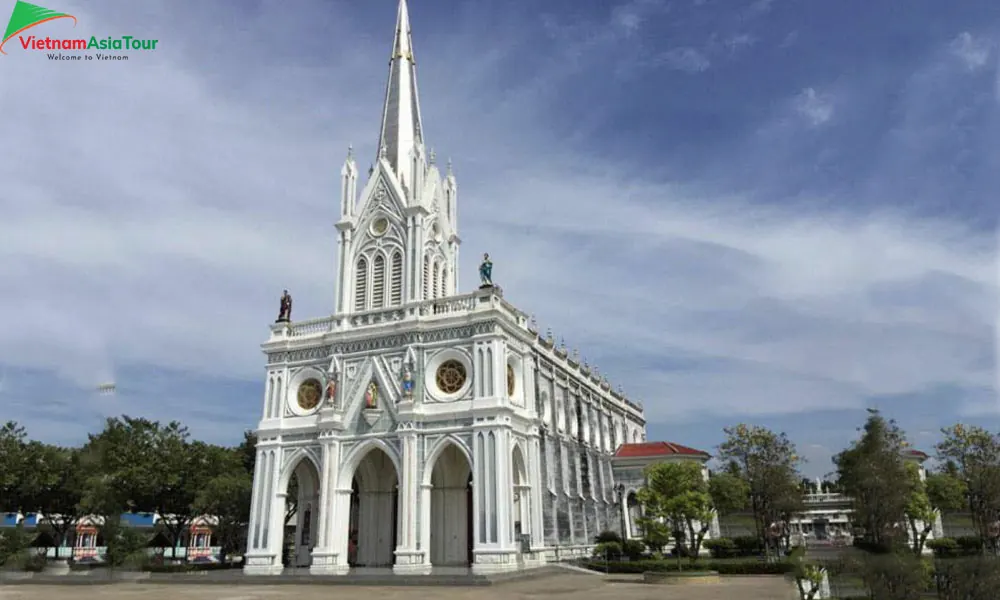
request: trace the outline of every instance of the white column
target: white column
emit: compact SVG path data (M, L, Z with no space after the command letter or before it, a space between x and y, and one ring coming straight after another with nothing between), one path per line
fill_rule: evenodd
M486 544L477 544L474 550L475 561L473 571L479 573L513 570L518 568L517 551L510 542L510 509L512 502L512 482L510 476L511 445L509 441L510 433L505 429L496 428L482 432L485 440L486 460L479 462L476 466L475 487L481 499L487 502L486 521ZM481 459L477 442L477 460ZM485 479L481 484L477 479Z
M263 477L264 467L264 454L261 450L257 450L256 454L250 517L250 521L248 525L247 550L247 554L253 553L259 548L262 523L261 524L260 506L263 500L264 492L263 486L265 482Z
M529 466L528 470L531 488L530 492L531 500L530 506L531 512L530 518L532 523L531 530L532 549L537 548L541 549L544 545L543 503L545 498L545 491L542 481L539 438L535 436L530 439L529 446Z
M495 434L497 442L496 457L497 503L496 517L497 521L497 542L501 548L511 548L511 532L513 497L513 481L511 475L512 446L510 442L510 432L506 430L496 430Z
M348 529L350 514L350 505L352 490L349 486L345 488L335 488L332 492L333 503L331 523L330 541L331 557L328 561L329 565L323 572L329 574L343 575L349 573L348 556Z
M284 512L284 493L279 497L276 490L278 478L280 475L281 447L263 447L258 452L259 476L255 489L258 499L256 510L257 520L250 532L252 538L249 544L251 548L246 557L244 572L248 574L261 575L281 574L283 567L281 558ZM275 514L279 515L280 522L276 525Z
M341 446L337 441L325 440L323 446L323 460L320 481L319 499L317 503L318 517L317 534L317 542L312 554L311 573L322 574L339 574L338 556L335 549L337 520L339 515L336 490L339 473Z
M399 475L399 495L398 499L399 517L399 529L398 544L395 550L396 561L394 565L394 571L403 573L430 572L429 547L417 548L418 536L416 515L425 508L418 500L424 500L418 481L418 435L412 430L401 434L402 449L401 466L402 471ZM423 521L423 528L428 529L429 521Z
M420 519L419 540L419 551L423 554L425 563L431 566L431 561L430 557L432 520L431 509L431 496L433 486L429 483L421 483L419 492L420 496L419 507ZM478 521L474 513L472 520L474 523ZM474 536L474 544L477 542Z

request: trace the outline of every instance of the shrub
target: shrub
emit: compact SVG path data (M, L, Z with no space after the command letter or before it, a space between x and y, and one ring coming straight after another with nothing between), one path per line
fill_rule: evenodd
M599 544L604 543L611 542L615 542L621 544L622 539L618 532L611 530L606 530L599 533L595 538L595 543Z
M764 553L764 546L761 540L755 536L738 536L731 539L737 550L737 556L755 556Z
M985 544L983 539L977 536L962 536L955 539L961 556L976 556L982 554L985 548Z
M718 559L733 558L739 556L739 550L734 541L728 538L720 538L716 539L711 539L703 541L703 547L709 551L712 558Z
M615 541L608 541L604 542L600 542L594 547L593 556L598 559L607 560L619 561L623 553L622 543Z
M973 557L954 560L938 561L935 570L935 577L938 596L941 600L987 600L996 597L996 590L1000 589L1000 566L995 559L984 557Z
M960 552L960 547L957 541L953 538L941 538L927 541L926 546L931 549L935 557L940 558L953 558L959 556Z
M622 552L629 560L634 561L640 560L645 552L645 547L643 543L637 540L626 540L622 545Z
M931 579L930 564L911 554L899 553L888 554L869 554L861 556L858 565L858 573L873 600L919 600L930 587Z
M730 561L700 560L694 563L683 563L680 567L683 571L696 570L708 570L715 571L723 575L784 575L794 572L795 566L789 562L766 563L756 560L740 560ZM668 560L642 560L623 562L607 562L595 560L584 561L581 565L594 571L616 573L641 573L649 571L660 572L676 572L679 568L677 561Z

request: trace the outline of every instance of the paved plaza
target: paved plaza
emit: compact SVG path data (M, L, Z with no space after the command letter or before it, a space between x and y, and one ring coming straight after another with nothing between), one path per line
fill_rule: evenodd
M367 597L382 600L530 600L548 598L571 600L715 600L793 600L798 597L791 584L779 577L728 577L720 584L676 586L642 584L633 576L603 576L569 573L510 582L475 588L435 587L346 587L326 585L291 585L271 586L249 585L227 586L213 585L209 586L166 584L121 584L83 588L35 585L19 586L0 586L0 600L48 600L68 595L93 594L104 600L174 600L186 598L211 598L215 600L326 600L340 596Z

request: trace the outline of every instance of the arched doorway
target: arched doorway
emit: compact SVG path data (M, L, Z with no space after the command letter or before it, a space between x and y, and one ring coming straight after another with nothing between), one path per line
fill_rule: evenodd
M511 511L512 525L511 530L514 543L520 547L521 534L530 534L530 491L524 458L520 446L515 446L512 452L512 462L513 506Z
M630 492L627 497L628 527L628 532L627 539L633 539L642 537L641 529L639 525L642 514L642 507L635 492Z
M306 457L302 457L298 461L288 481L285 491L285 504L283 548L283 564L288 567L309 567L311 563L311 553L317 542L317 535L320 479L318 471L313 461Z
M435 566L461 566L470 564L472 560L473 530L472 523L472 475L471 466L465 455L453 444L448 444L437 457L432 468L431 479L430 509L431 513L430 536L430 563Z
M348 529L348 561L351 566L366 567L387 567L393 565L398 534L398 476L393 462L385 452L378 448L373 448L360 461L353 476Z

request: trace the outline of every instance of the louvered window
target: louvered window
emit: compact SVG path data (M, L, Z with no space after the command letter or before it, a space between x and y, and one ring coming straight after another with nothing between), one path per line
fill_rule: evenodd
M441 267L440 263L435 262L433 273L433 294L435 298L440 297L439 291L440 289L440 285Z
M373 265L373 308L383 308L385 299L385 259L381 254L375 257Z
M397 306L402 304L402 257L399 252L395 252L392 257L391 268L391 280L390 287L391 297L390 302L392 306Z
M431 299L431 290L430 286L431 282L431 272L430 257L426 255L424 256L423 279L424 299Z
M366 259L362 257L357 262L355 275L356 279L355 290L355 310L360 311L365 310L366 306L366 300L368 272L368 265Z

